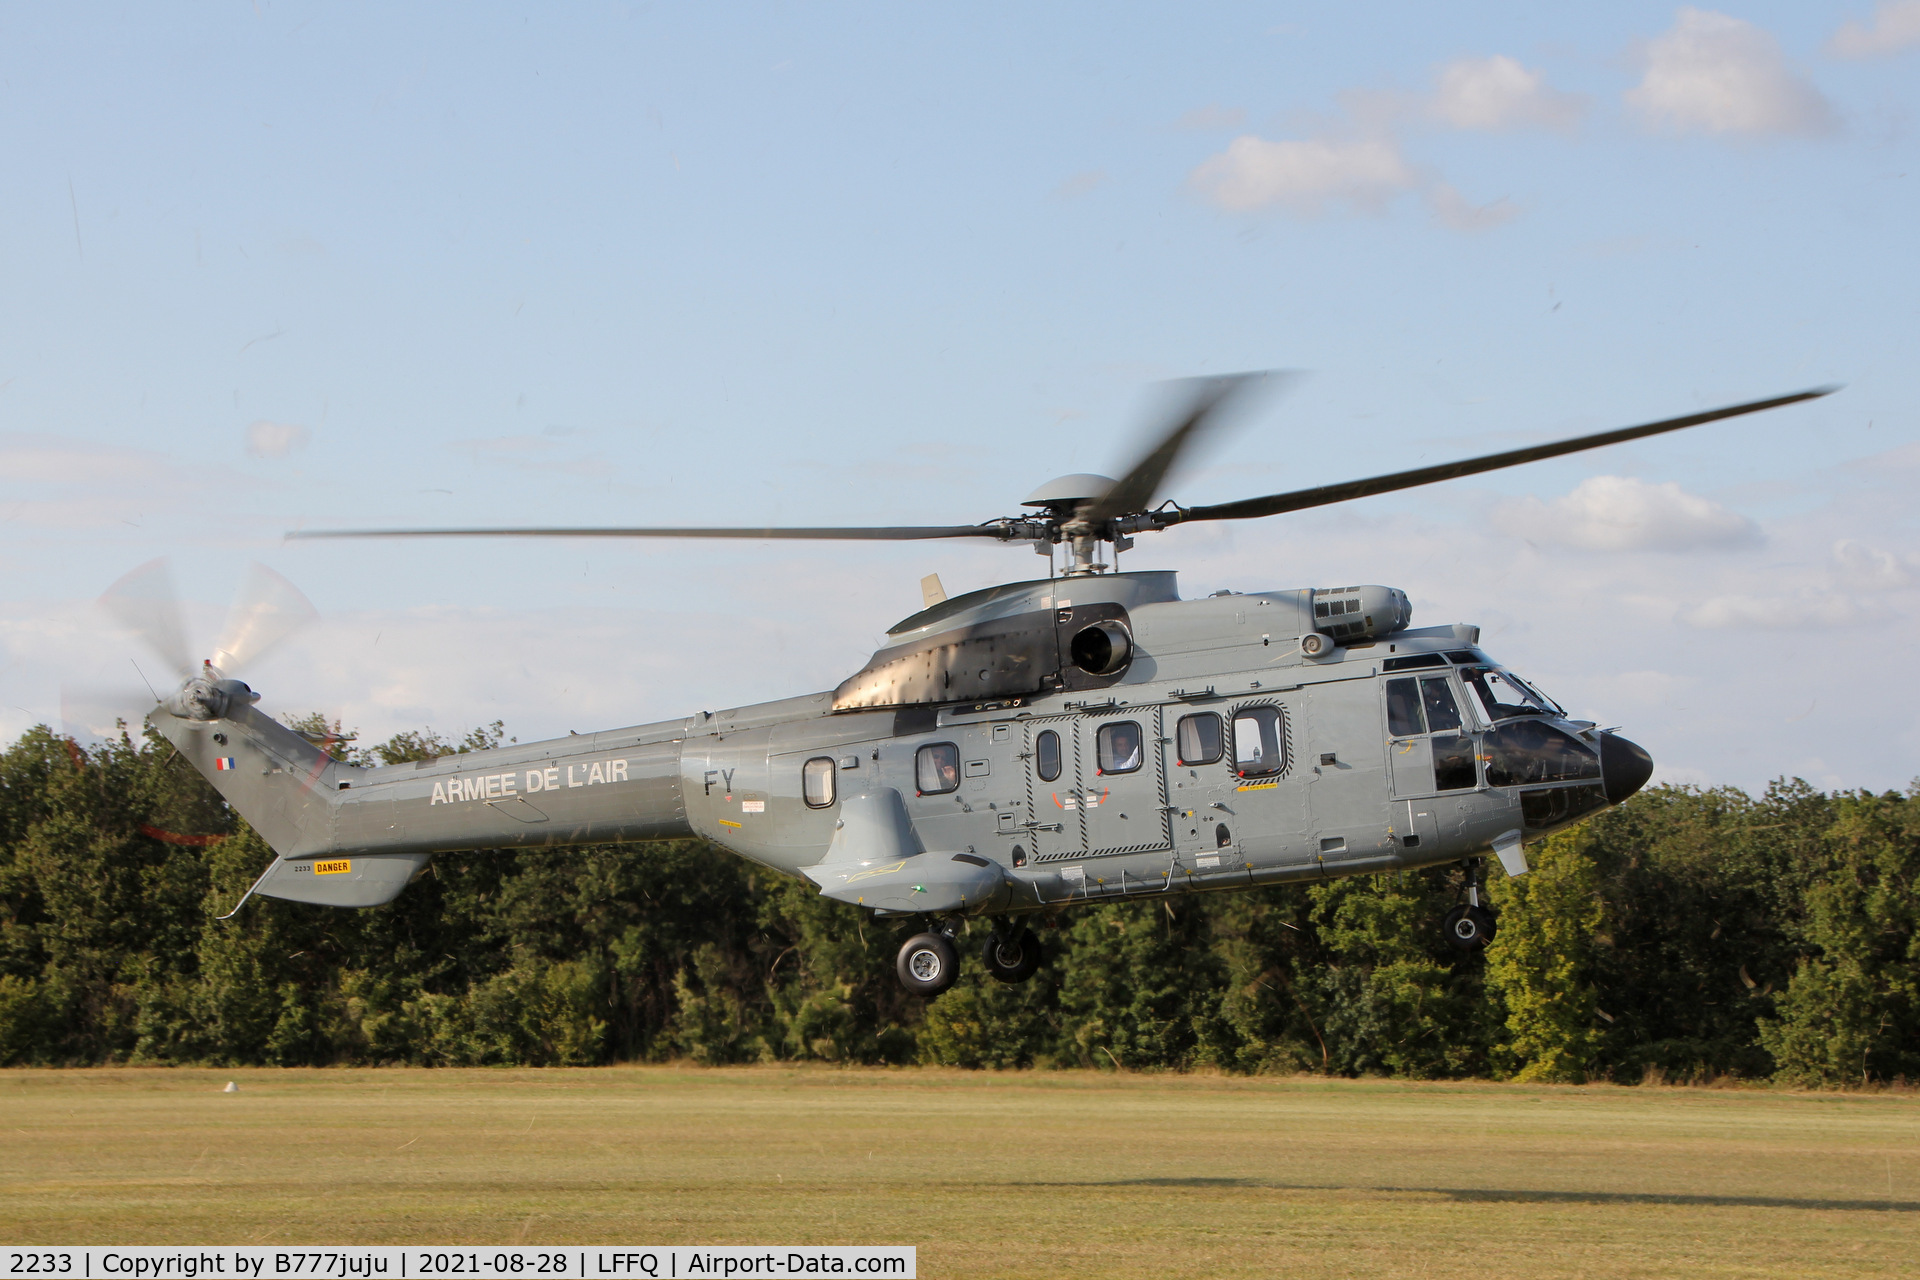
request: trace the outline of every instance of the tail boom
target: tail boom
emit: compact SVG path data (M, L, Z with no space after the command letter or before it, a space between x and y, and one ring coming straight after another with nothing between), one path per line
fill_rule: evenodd
M559 847L582 844L669 839L693 836L681 795L680 758L686 725L678 721L371 768L341 762L249 705L239 704L217 719L187 718L158 707L148 720L266 840L277 856L252 892L298 901L360 908L390 902L439 852L460 849Z

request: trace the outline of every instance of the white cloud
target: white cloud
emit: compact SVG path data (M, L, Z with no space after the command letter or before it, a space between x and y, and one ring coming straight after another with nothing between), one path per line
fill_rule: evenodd
M1828 44L1828 52L1837 57L1859 59L1893 54L1920 44L1920 0L1882 0L1876 5L1871 26L1856 20L1849 20L1836 30Z
M10 484L82 485L90 487L151 482L157 470L165 468L171 479L172 472L161 455L144 451L126 450L52 435L0 434L0 477Z
M1640 84L1626 93L1626 102L1640 113L1649 126L1684 133L1768 135L1816 135L1830 132L1837 126L1833 110L1823 94L1788 66L1773 35L1754 25L1722 13L1683 6L1672 29L1648 43L1645 56L1645 74Z
M1653 484L1632 477L1598 476L1587 479L1570 493L1547 503L1531 497L1506 504L1495 512L1496 528L1531 541L1594 551L1659 551L1674 552L1752 544L1760 538L1755 522L1704 497L1684 492L1676 482Z
M1445 124L1461 130L1502 131L1525 127L1569 129L1577 124L1587 105L1584 97L1551 89L1542 72L1529 70L1507 55L1494 55L1483 58L1461 58L1440 67L1435 91L1426 104L1427 115Z
M299 425L260 420L247 427L245 435L247 452L254 457L264 459L279 459L305 447L310 437L309 429Z
M1744 629L1779 630L1819 628L1836 629L1857 626L1884 619L1888 612L1879 602L1856 596L1808 588L1777 592L1736 593L1710 596L1693 607L1682 610L1678 619L1687 626L1702 629Z
M1300 216L1317 217L1334 211L1378 214L1403 193L1420 192L1439 223L1458 231L1475 231L1497 226L1517 216L1520 207L1505 198L1477 205L1426 167L1409 162L1395 133L1397 126L1419 116L1457 129L1499 131L1531 126L1570 128L1584 109L1585 99L1552 89L1541 74L1504 55L1456 60L1437 69L1434 94L1420 98L1398 93L1351 91L1340 95L1344 115L1315 138L1273 140L1245 133L1191 172L1189 184L1218 206L1236 213L1277 206ZM1226 117L1210 106L1182 117L1182 127L1218 126Z
M1748 589L1711 595L1678 613L1679 622L1694 628L1752 628L1770 630L1855 627L1884 624L1899 615L1895 594L1912 587L1916 579L1908 560L1898 554L1844 538L1832 543L1830 560L1823 566L1781 567L1770 574L1771 581L1750 581Z
M70 529L126 525L173 504L179 496L205 483L204 476L185 474L162 454L116 448L82 440L48 435L0 434L0 524Z
M1320 215L1335 207L1378 213L1397 196L1418 186L1420 180L1392 139L1380 135L1347 140L1323 139L1270 141L1250 134L1235 139L1224 152L1205 161L1191 174L1190 183L1217 204L1238 213L1276 204L1305 215Z
M1651 669L1620 672L1594 681L1606 688L1609 703L1630 707L1645 712L1682 706L1700 683L1699 678Z
M1914 578L1907 565L1894 553L1867 546L1851 539L1842 539L1833 546L1833 558L1841 583L1849 587L1866 590L1890 590L1912 585Z
M1449 183L1437 181L1427 188L1426 199L1437 220L1454 230L1466 232L1485 230L1505 223L1518 215L1521 209L1511 201L1504 198L1482 205L1474 205Z

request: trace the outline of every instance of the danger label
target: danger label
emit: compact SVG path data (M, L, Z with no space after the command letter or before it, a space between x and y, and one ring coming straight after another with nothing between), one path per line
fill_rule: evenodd
M351 871L351 861L346 859L339 860L318 861L313 864L313 872L317 875L323 875L347 873Z

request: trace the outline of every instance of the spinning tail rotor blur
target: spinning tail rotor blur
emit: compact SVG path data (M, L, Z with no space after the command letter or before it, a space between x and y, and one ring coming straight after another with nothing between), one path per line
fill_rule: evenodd
M103 695L89 691L63 692L63 712L70 736L77 721L90 732L100 733L99 709L106 704L134 714L115 717L134 721L157 701L178 715L194 719L216 719L233 699L255 702L259 697L234 675L264 657L319 616L305 596L278 572L254 562L231 606L221 639L206 659L193 660L170 565L164 557L145 563L117 580L99 599L99 604L162 662L169 678L153 681L148 690Z

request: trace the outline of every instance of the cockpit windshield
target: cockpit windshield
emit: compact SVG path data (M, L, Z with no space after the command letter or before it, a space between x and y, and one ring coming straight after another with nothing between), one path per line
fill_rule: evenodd
M1463 667L1460 673L1472 694L1485 722L1490 724L1520 716L1564 716L1566 712L1555 703L1507 671L1485 666Z

